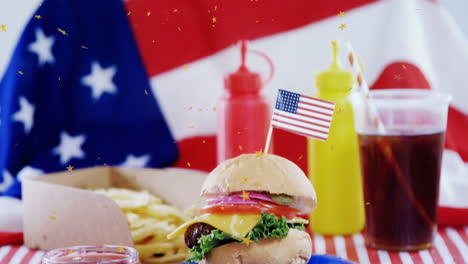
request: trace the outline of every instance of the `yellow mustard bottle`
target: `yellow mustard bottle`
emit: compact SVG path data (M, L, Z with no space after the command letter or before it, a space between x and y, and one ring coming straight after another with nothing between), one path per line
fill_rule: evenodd
M310 215L310 226L313 232L330 235L340 235L357 233L364 227L365 221L357 135L355 131L352 105L348 99L354 82L354 77L352 73L341 69L338 59L338 42L332 41L333 57L332 63L327 71L320 73L316 76L317 97L335 103L335 108L328 138L326 142L308 138L308 175L315 188L317 194L318 206Z

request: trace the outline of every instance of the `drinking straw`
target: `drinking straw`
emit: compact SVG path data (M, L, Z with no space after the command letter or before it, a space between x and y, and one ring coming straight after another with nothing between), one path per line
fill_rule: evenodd
M371 98L368 84L364 78L361 68L357 60L357 57L350 43L346 41L345 45L348 52L348 61L357 80L358 86L357 90L366 101L366 105L370 115L380 134L385 134L385 128L382 121L379 116L377 109ZM414 192L404 178L404 174L398 163L394 157L391 147L383 138L379 143L379 146L384 155L387 160L395 170L396 172L397 179L423 218L428 224L432 228L433 223L426 211L418 201L415 196Z
M356 76L358 87L357 91L367 100L367 105L370 112L371 117L374 122L373 122L377 127L378 131L383 134L385 133L385 129L383 123L380 118L378 114L377 110L374 104L372 103L370 93L369 87L366 81L363 77L363 74L360 66L357 60L357 58L351 45L349 42L346 42L345 45L348 51L348 60L355 76Z

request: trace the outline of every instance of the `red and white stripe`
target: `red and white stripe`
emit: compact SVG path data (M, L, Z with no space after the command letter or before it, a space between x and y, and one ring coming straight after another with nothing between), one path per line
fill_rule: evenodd
M417 252L390 252L365 248L364 235L358 234L343 236L324 236L316 234L311 234L313 245L313 254L330 254L340 256L354 262L362 264L386 264L390 263L413 264L449 264L468 263L468 226L464 227L456 228L447 227L439 228L435 241L434 246L430 249ZM6 246L0 247L0 264L39 264L45 251L38 251L29 249L24 246L17 245L13 246Z
M12 246L6 246L0 247L0 264L37 264L41 263L42 257L45 252L41 250L34 250L30 249L25 246L17 245Z
M272 126L278 128L284 129L294 133L302 135L324 141L328 138L329 131L335 105L334 103L307 96L301 95L299 99L298 108L296 113L291 113L277 109L274 110L272 121Z
M468 263L467 254L468 256L468 226L463 228L439 228L433 247L427 250L423 250L415 252L390 252L379 250L370 249L365 247L364 237L361 233L350 236L324 236L316 234L312 234L313 246L313 254L331 254L343 257L354 262L364 264L386 264L390 263L415 264L449 264Z

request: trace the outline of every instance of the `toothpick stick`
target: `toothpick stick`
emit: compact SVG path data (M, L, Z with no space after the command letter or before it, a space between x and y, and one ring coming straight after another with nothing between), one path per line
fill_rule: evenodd
M265 145L264 149L264 153L268 153L270 145L271 138L272 134L272 130L273 128L271 124L270 122L270 124L267 136Z

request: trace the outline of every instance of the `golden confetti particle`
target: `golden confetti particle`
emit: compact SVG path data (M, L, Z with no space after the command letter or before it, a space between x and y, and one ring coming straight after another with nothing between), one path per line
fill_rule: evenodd
M368 205L372 204L369 202L364 203L367 205Z
M186 163L188 167L191 167L191 163L189 162Z
M68 33L64 30L60 28L57 28L58 31L62 34L66 36L69 36Z
M58 219L54 216L50 216L50 218L49 216L50 220L54 221Z
M2 32L6 32L6 25L5 24L1 24L0 27L0 28Z
M144 92L147 96L148 94L148 92L145 88Z
M88 47L83 45L79 46L84 49L88 49Z
M242 244L247 244L245 245L249 246L249 244L253 242L250 238L244 238L242 242Z
M108 208L110 206L106 205L101 206L104 208Z
M200 112L204 110L202 108L198 108L199 113Z
M262 157L263 157L265 153L264 153L262 149L261 149L255 153L257 158Z
M238 145L239 150L242 151L243 150L243 146L242 145Z
M4 230L8 230L9 228L7 225L5 228L4 226Z
M192 110L193 108L191 105L188 109L188 110Z
M247 178L243 178L242 181L243 182L245 183L249 180Z
M212 20L213 23L216 23L217 21L217 19L214 15L211 20Z
M212 110L215 111L218 109L216 107L212 107Z
M402 78L400 74L395 74L394 77L395 80L401 80Z
M71 172L72 171L74 167L70 165L66 167L68 172Z
M298 159L299 160L301 160L303 157L303 155L300 155Z
M148 16L150 16L152 14L149 10L146 14Z
M23 71L19 71L17 72L21 75L24 75L24 72Z
M221 206L221 210L225 210L225 207L223 206Z
M205 144L206 142L206 140L202 140L202 143Z
M195 128L195 126L193 125L189 126L187 127L189 128Z
M70 249L68 252L68 254L72 254L73 252L74 251Z
M187 64L184 64L183 67L184 70L187 70L189 68Z
M35 15L36 20L37 19L41 19L43 17L39 15Z
M340 11L338 15L338 16L343 17L345 16L345 12L341 11Z
M175 13L178 12L178 9L173 9L174 14Z
M208 10L208 13L211 13L211 10Z
M127 16L130 16L131 14L130 10L128 13L127 11Z
M216 11L218 7L216 4L214 7L214 11Z
M345 25L344 23L340 25L339 28L341 30L343 30L347 27L346 24Z
M121 246L118 248L120 253L121 253L125 252L125 248L122 246Z
M243 191L241 195L239 196L244 200L250 200L249 194L251 193Z
M402 64L402 67L405 71L407 68L408 67L404 64Z
M177 28L180 33L181 29L178 25L177 27Z

